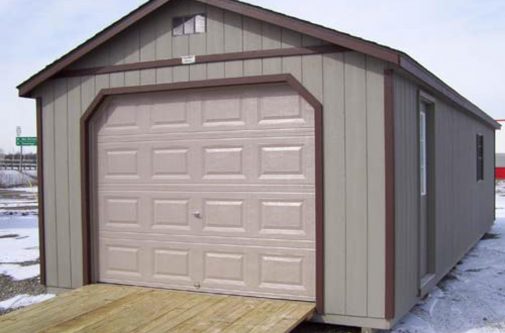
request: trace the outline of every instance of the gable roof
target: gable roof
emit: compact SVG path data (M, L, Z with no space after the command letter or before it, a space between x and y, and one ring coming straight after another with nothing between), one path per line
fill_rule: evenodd
M429 87L482 120L493 128L500 128L500 124L471 102L457 92L428 70L404 52L310 22L236 0L194 0L203 3L239 14L305 34L339 46L365 54L382 60L403 70L425 85ZM18 86L19 95L23 97L30 97L33 90L40 84L56 75L64 69L126 29L172 0L150 0L135 10L128 14L60 58L53 62Z

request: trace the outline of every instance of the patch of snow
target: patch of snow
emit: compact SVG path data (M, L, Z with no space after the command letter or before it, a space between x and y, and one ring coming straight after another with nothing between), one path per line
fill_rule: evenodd
M0 264L5 263L18 263L36 260L39 258L38 239L38 228L2 228L2 226L4 219L0 219ZM29 219L31 221L38 219L35 217L18 217L13 220L15 225L16 221ZM8 235L18 235L15 237L1 237Z
M29 279L36 277L40 274L40 270L38 264L27 266L23 266L15 264L0 264L0 275L6 275L10 276L13 280L18 281Z
M25 186L30 186L36 182L31 174L24 174L18 171L14 170L0 170L0 187L4 187L4 188L8 187Z
M11 309L15 309L31 305L45 301L51 299L56 295L50 294L45 294L33 296L24 294L18 295L4 301L0 302L0 310Z
M15 187L8 189L11 191L19 192L36 193L38 192L38 187L36 186L32 186L34 187Z

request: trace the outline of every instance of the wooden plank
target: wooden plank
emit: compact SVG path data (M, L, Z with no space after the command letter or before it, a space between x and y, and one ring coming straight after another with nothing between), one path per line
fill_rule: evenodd
M55 89L54 87L55 99L54 108L55 116L54 120L55 152L55 163L54 168L56 176L55 181L56 189L56 229L58 253L57 252L58 264L58 287L71 288L71 262L70 255L71 251L70 244L69 197L68 142L68 125L67 118L68 114L67 87L67 79L54 80Z
M206 34L191 34L189 41L189 54L194 55L207 55L207 38ZM197 64L189 66L189 80L205 80L207 77L207 64ZM195 1L190 2L190 14L203 14L207 15L207 7L205 4Z
M324 195L325 201L332 204L325 205L325 253L333 254L325 256L325 281L332 281L325 284L325 312L335 314L345 314L345 308L346 286L345 282L346 244L345 234L346 222L346 195L345 191L346 179L346 166L345 159L341 157L345 155L345 133L344 62L342 53L327 55L323 56L324 124L324 154L325 186Z
M153 332L244 332L248 331L261 332L287 332L312 315L315 308L314 303L261 299L255 298L195 293L111 285L91 285L60 296L46 302L14 312L0 318L0 333L15 331L22 332L43 331L48 333L53 332Z
M185 299L188 300L176 308L169 311L138 330L137 333L162 333L171 331L175 327L195 316L207 309L212 307L219 302L224 301L224 297L214 296L203 297L199 294L192 294Z
M138 292L138 289L133 287L120 287L114 286L105 287L89 286L64 294L58 296L48 301L16 311L0 317L0 333L8 332L27 333L42 331L60 323L105 305L115 300L133 293Z
M367 310L367 202L366 137L366 82L365 57L357 53L345 53L345 112L346 152L345 156L346 164L346 198L347 202L346 219L346 315L367 316Z
M384 316L385 310L385 264L385 228L385 209L386 205L385 198L385 164L384 99L384 70L383 63L373 58L367 57L366 89L367 115L366 121L367 141L367 173L368 177L367 192L368 203L367 207L368 241L368 273L367 282L368 295L367 316L379 318Z
M169 59L173 58L172 51L172 17L170 11L165 8L156 16L156 32L157 36L156 41L156 60L160 60ZM172 82L172 68L157 68L156 71L156 80L158 84L167 83Z

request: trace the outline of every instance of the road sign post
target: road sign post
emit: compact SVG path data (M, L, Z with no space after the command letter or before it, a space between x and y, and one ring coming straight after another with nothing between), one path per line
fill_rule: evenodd
M18 126L17 130L16 145L20 147L20 155L19 170L21 173L23 166L23 147L26 146L36 146L37 144L37 138L35 137L24 137L18 136L21 134L21 130Z

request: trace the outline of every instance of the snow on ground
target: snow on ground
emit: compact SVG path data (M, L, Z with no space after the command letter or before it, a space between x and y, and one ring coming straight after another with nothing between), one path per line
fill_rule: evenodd
M26 171L24 174L16 170L0 170L0 188L4 188L20 186L33 186L31 185L37 182L34 179L33 171Z
M0 304L0 314L17 308L44 301L55 295L45 294L33 296L26 293L39 293L44 290L38 285L36 278L40 275L38 239L37 192L36 188L20 188L0 189L0 277L4 284L0 286ZM18 286L26 286L21 288Z
M45 301L54 297L56 295L49 294L45 294L33 296L32 295L22 294L23 295L18 295L4 301L0 302L0 310L11 309L15 309L38 303Z
M393 333L484 333L505 332L505 182L500 182L497 187L496 202L496 213L497 221L488 234L475 246L446 278L431 293L405 316L395 328Z

